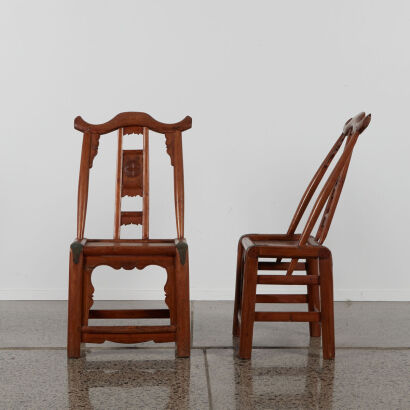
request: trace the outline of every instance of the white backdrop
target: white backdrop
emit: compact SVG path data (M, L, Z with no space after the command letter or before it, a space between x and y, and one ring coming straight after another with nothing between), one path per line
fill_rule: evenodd
M186 234L190 247L191 299L233 299L237 240L243 232L285 232L304 188L349 117L363 110L373 113L372 123L358 142L342 197L326 244L334 251L335 297L340 300L410 300L410 277L406 263L409 223L410 136L408 122L410 94L410 3L406 1L208 1L2 1L0 17L1 73L0 163L1 167L1 264L0 299L66 299L68 278L68 248L76 233L76 195L82 135L73 129L73 118L80 113L87 122L101 123L122 111L144 111L165 122L175 122L191 114L194 127L184 134L186 206ZM111 134L101 137L100 150L92 168L87 237L112 236L116 137ZM163 136L151 135L151 233L153 237L174 237L172 174ZM98 268L93 275L97 299L161 298L166 273L159 268L129 271ZM130 237L140 231L126 228L123 235Z

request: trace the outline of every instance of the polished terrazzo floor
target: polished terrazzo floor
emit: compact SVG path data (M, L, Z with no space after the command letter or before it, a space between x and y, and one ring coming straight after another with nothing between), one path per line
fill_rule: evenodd
M193 344L191 359L175 359L173 344L159 344L121 345L110 343L85 346L82 358L75 360L67 360L65 351L66 331L66 302L54 301L0 301L0 409L410 409L410 302L335 302L336 330L336 360L324 362L321 357L320 340L309 338L308 327L306 323L255 323L253 358L250 362L235 358L235 344L231 338L232 302L192 302ZM97 307L118 308L124 307L161 306L158 302L111 302L96 302ZM280 309L289 310L284 304Z

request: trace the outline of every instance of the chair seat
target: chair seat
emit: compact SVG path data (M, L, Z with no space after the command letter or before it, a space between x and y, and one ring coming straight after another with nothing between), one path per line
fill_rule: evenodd
M297 234L289 236L290 235L276 234L269 235L261 234L249 234L243 236L241 240L242 245L245 251L252 249L260 256L285 257L316 257L323 254L324 252L328 252L327 248L318 243L314 237L310 236L306 245L300 246L299 243L299 239L300 235Z
M176 244L174 240L162 239L138 240L128 240L124 239L114 240L106 239L99 240L89 239L84 246L84 255L88 256L95 255L168 255L172 256L176 254Z

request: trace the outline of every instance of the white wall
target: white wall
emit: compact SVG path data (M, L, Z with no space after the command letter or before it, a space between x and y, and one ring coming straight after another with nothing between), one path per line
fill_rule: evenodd
M410 199L409 192L410 164L409 108L410 94L410 3L406 1L191 1L3 1L0 16L1 65L0 177L1 197L1 264L0 299L65 299L68 279L68 247L76 233L76 194L82 135L73 129L73 118L80 113L87 122L104 122L120 111L144 111L165 122L180 121L186 114L193 117L193 128L184 135L186 190L186 233L190 246L192 299L233 299L237 238L244 232L285 232L303 190L349 116L363 110L373 113L372 124L359 140L341 200L327 243L334 253L336 299L361 300L410 300L410 277L407 265ZM115 138L112 134L101 137L100 151L92 168L87 236L91 237L112 235L115 152ZM165 275L160 269L121 271L99 268L94 275L97 299L159 298ZM171 170L162 135L151 136L152 165L151 235L174 237Z

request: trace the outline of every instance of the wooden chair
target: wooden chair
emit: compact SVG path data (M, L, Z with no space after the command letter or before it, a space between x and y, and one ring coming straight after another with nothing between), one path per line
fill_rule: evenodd
M78 193L77 239L71 244L69 278L68 329L68 358L80 358L80 342L99 343L106 341L124 343L135 343L148 341L161 342L176 341L178 357L188 357L190 353L190 323L188 245L184 237L184 192L182 142L182 132L191 128L192 119L187 117L179 123L171 124L160 123L145 113L130 112L119 114L108 122L97 125L88 124L80 116L74 120L74 127L83 133L83 140ZM169 309L141 310L91 310L94 289L91 280L92 271L99 265L107 265L115 269L142 269L149 265L157 265L166 269L165 301ZM114 231L114 239L84 239L90 168L97 153L100 136L118 130L118 147ZM165 135L166 149L171 159L171 164L174 168L174 192L177 235L177 239L149 239L149 130ZM139 318L170 318L170 324L166 326L88 326L88 319L108 319ZM122 150L122 140L124 134L143 134L143 150ZM120 226L128 224L142 225L142 239L130 240L120 239ZM121 211L121 197L128 196L142 196L142 211L130 212Z
M342 133L324 160L304 193L286 234L250 234L242 236L239 241L238 249L235 303L234 307L233 336L239 336L239 357L248 360L251 356L254 321L280 321L309 322L310 336L319 337L322 332L323 358L332 359L335 355L332 264L332 256L330 250L323 245L329 229L343 186L354 147L360 134L364 131L370 122L372 116L361 113L346 122ZM318 196L301 234L295 234L296 229L314 193L333 159L345 141L344 150ZM255 312L255 303L308 303L308 312ZM307 285L307 294L256 294L257 284L280 285ZM258 275L258 270L267 271L286 271L286 275ZM310 235L324 208L324 211L315 236ZM306 275L292 275L294 271L306 271ZM276 258L276 261L259 261L259 258ZM290 258L289 262L282 260Z

